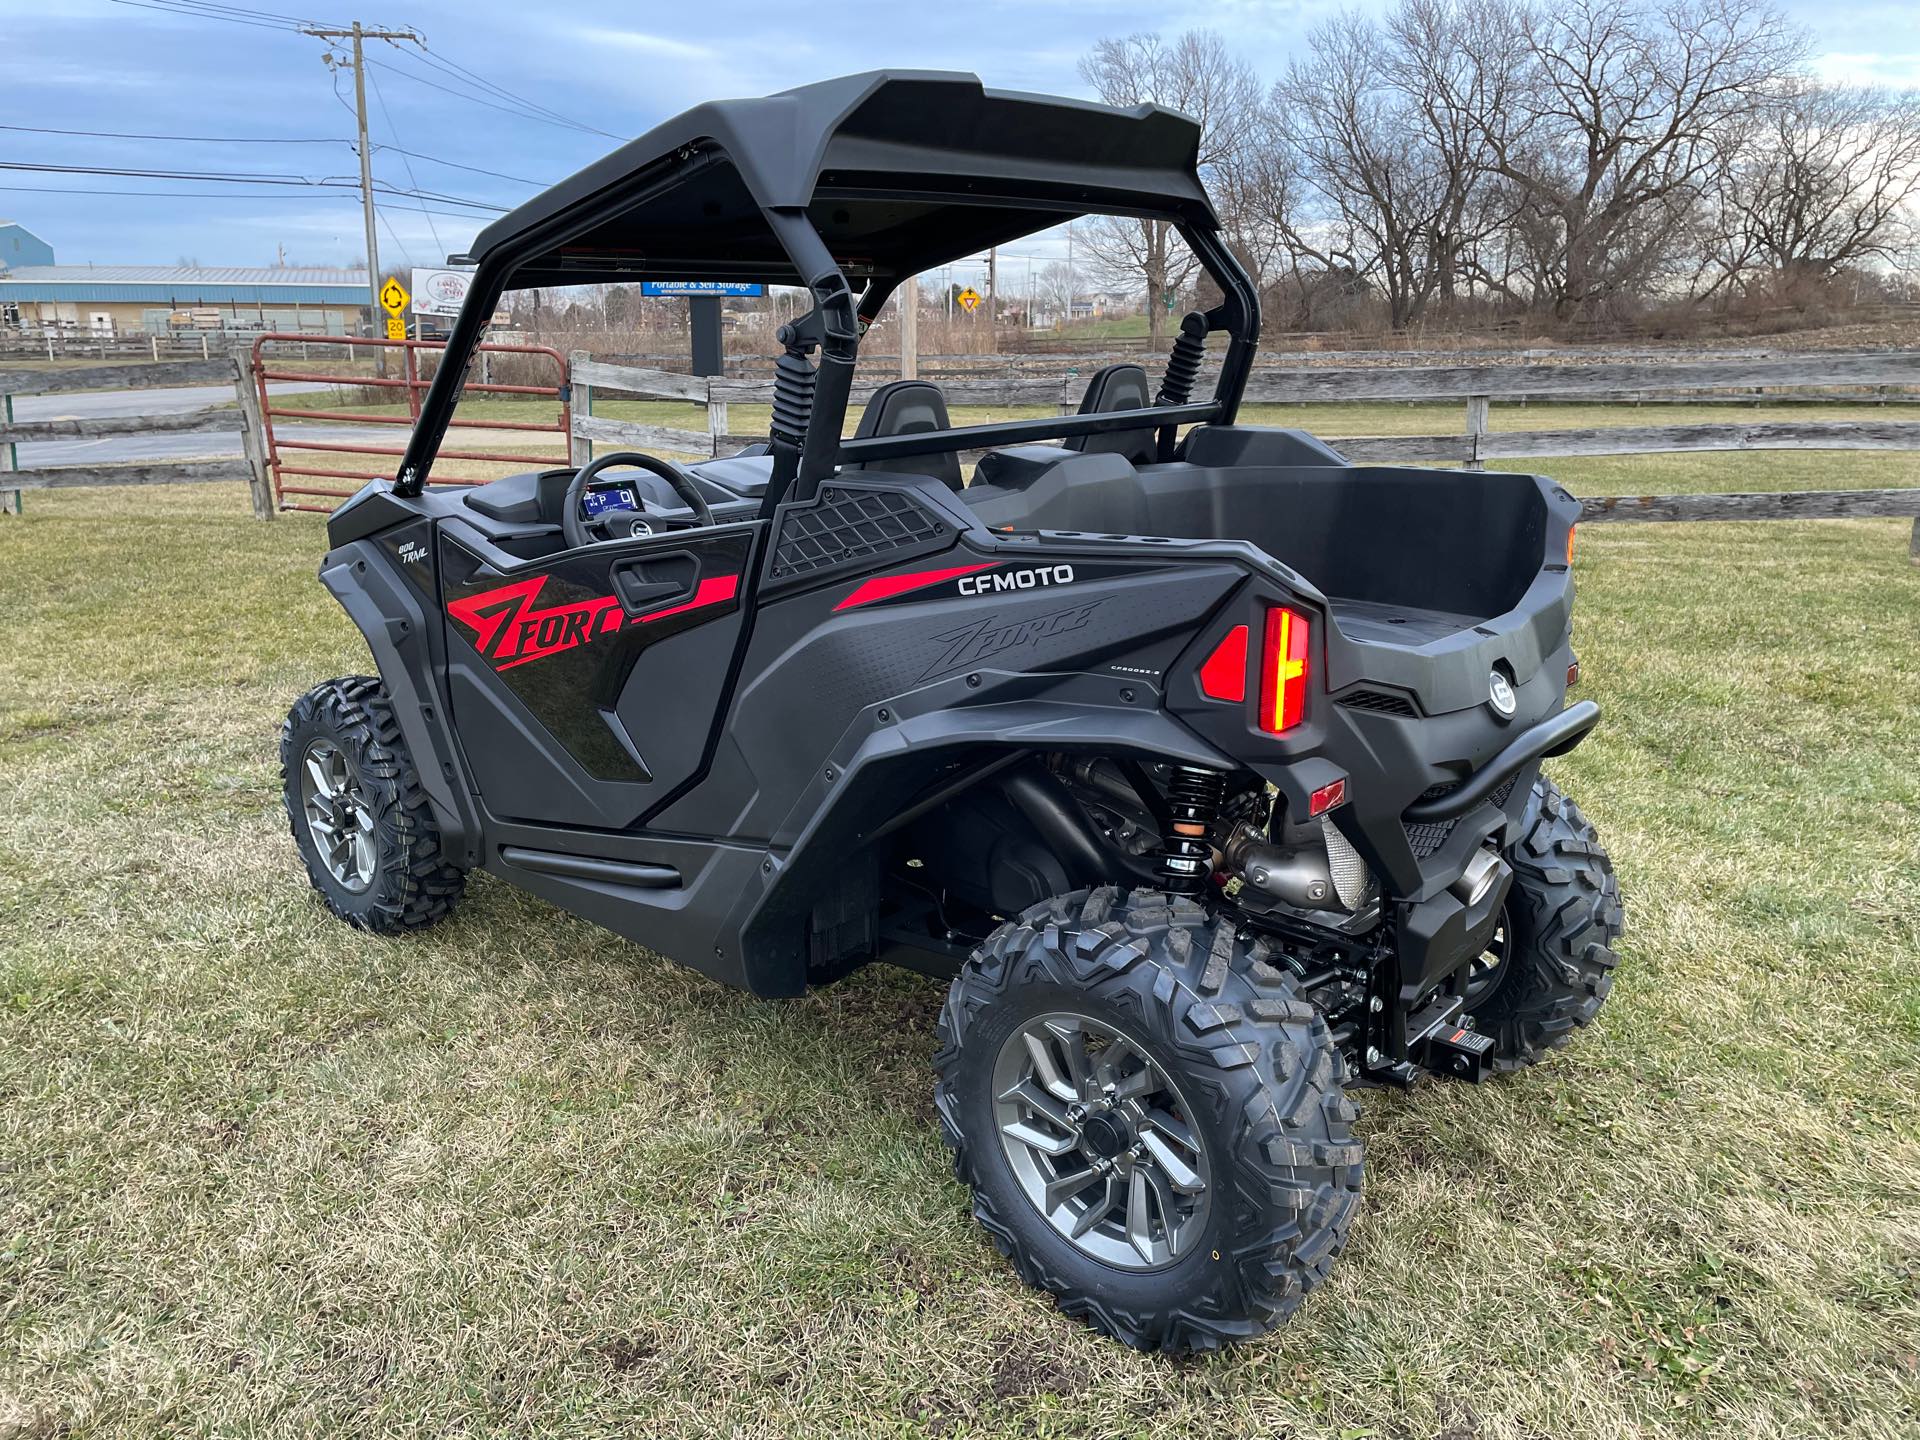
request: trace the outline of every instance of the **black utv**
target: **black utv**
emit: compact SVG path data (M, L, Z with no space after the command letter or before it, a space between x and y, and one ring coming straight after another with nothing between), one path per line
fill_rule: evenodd
M473 281L395 483L372 483L333 513L321 578L364 634L380 675L326 682L296 703L280 737L288 816L314 887L340 918L379 932L423 926L448 913L475 867L757 996L790 997L880 959L953 977L938 1025L936 1109L978 1218L1027 1282L1129 1345L1205 1349L1270 1328L1326 1275L1352 1224L1363 1168L1348 1088L1435 1075L1471 1080L1530 1063L1593 1018L1608 991L1622 911L1609 860L1583 816L1539 771L1596 725L1593 703L1569 704L1574 500L1537 476L1354 465L1303 432L1235 424L1258 339L1257 292L1225 243L1196 171L1199 127L1181 115L989 90L969 75L881 72L692 109L491 224L472 246ZM811 306L781 331L767 441L697 464L626 452L470 488L428 483L467 365L504 291L654 278L800 286ZM953 428L935 384L880 383L845 436L862 334L907 277L1089 214L1164 220L1203 266L1220 302L1184 318L1157 381L1131 363L1093 374L1077 414Z

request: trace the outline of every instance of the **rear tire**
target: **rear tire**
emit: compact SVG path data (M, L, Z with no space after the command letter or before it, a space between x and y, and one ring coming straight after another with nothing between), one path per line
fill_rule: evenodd
M464 893L465 870L447 861L436 821L384 687L376 677L331 679L306 693L294 704L281 731L280 748L284 803L290 827L313 887L336 917L366 930L387 933L423 928L448 914Z
M1255 1336L1285 1319L1327 1275L1346 1238L1361 1189L1362 1145L1351 1133L1356 1110L1342 1090L1346 1069L1322 1015L1225 922L1188 899L1104 887L1046 901L996 929L955 978L938 1024L936 1107L958 1174L973 1190L973 1213L1026 1284L1052 1293L1063 1311L1138 1349L1198 1352ZM1028 1066L1018 1091L1050 1074L1052 1097L1093 1096L1091 1104L1062 1103L1059 1123L1046 1118L1047 1097L1009 1126L1006 1081L1021 1072L1029 1035L1064 1026L1098 1036L1090 1084L1061 1084L1062 1067ZM1157 1165L1159 1201L1140 1201L1146 1244L1135 1240L1129 1168ZM1160 1110L1126 1113L1148 1084ZM1086 1190L1069 1188L1081 1165L1094 1168ZM1114 1165L1121 1170L1119 1199L1107 1185ZM1048 1146L1015 1136L1038 1129Z
M1542 777L1535 782L1517 842L1505 855L1515 873L1498 936L1497 970L1476 973L1467 1004L1474 1028L1494 1038L1494 1069L1512 1072L1567 1044L1575 1030L1591 1023L1608 995L1618 957L1612 947L1622 932L1624 912L1612 864L1592 825L1552 782Z

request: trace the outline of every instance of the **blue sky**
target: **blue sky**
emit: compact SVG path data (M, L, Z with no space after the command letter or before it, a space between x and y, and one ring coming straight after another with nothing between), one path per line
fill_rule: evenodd
M790 0L712 0L706 5L571 0L560 7L500 0L370 0L356 14L366 25L411 26L426 35L431 54L578 122L624 138L701 99L760 93L851 70L890 66L973 70L993 85L1083 95L1076 60L1099 36L1203 26L1219 30L1269 78L1282 70L1302 32L1336 7L1330 0L1163 0L1151 5L1052 0L792 4ZM0 161L355 181L350 84L325 68L322 42L293 33L96 0L0 0L0 126L331 142L307 144L153 142L0 130ZM87 176L0 170L0 217L17 219L54 246L62 263L272 264L283 246L288 262L347 264L365 253L356 191ZM373 142L437 159L378 153L375 176L385 184L507 206L612 148L614 139L488 107L449 93L465 82L404 52L371 46ZM1920 4L1791 2L1787 8L1813 32L1819 70L1837 78L1920 85ZM395 198L381 203L381 261L429 264L466 244L486 212ZM248 8L350 23L358 8L323 0L248 0ZM108 196L73 193L85 189L154 192Z

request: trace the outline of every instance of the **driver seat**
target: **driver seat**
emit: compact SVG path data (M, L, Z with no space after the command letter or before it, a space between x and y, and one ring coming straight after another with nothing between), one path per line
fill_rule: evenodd
M868 401L855 432L855 439L914 434L951 428L944 395L934 383L920 380L900 380L881 386ZM939 480L956 493L964 488L958 452L948 451L879 461L847 463L843 471L873 470L899 474L926 475Z

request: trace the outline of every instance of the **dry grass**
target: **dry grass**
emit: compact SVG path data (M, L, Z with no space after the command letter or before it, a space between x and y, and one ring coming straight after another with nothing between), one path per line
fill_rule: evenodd
M482 876L451 922L404 942L367 938L329 920L304 885L279 813L272 740L285 704L317 678L366 668L359 639L311 577L322 536L309 516L255 525L232 489L49 493L0 523L0 596L11 624L0 660L0 1435L1297 1435L1605 1440L1628 1434L1911 1437L1920 1411L1920 669L1920 571L1907 566L1904 522L1588 528L1581 545L1579 647L1608 723L1555 773L1603 827L1631 905L1620 982L1595 1031L1534 1072L1486 1086L1365 1097L1370 1195L1337 1277L1284 1332L1204 1364L1142 1358L1096 1339L1021 1288L969 1218L927 1117L936 984L882 969L787 1005L732 994Z

